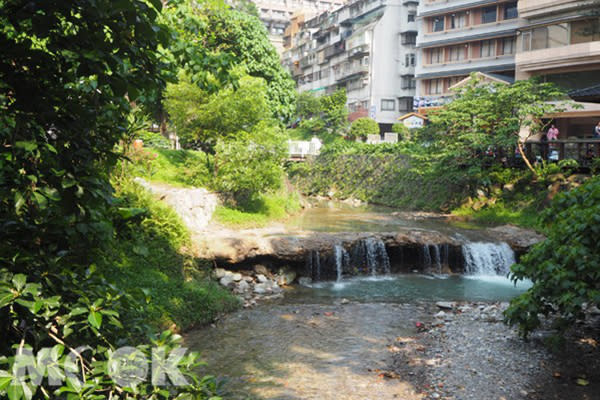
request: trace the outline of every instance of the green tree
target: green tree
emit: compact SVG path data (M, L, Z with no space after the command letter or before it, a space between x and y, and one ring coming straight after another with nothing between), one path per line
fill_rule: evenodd
M239 81L239 85L236 89L231 85L217 92L211 94L201 89L183 75L178 84L168 84L166 93L165 106L184 145L198 142L202 143L205 150L212 152L218 138L231 138L241 131L251 131L256 124L271 117L267 95L267 87L263 79L248 76L242 77Z
M279 188L282 184L283 170L283 163L286 153L286 149L281 130L276 126L264 121L255 126L250 132L239 132L235 140L219 140L216 149L215 159L216 185L217 189L230 197L237 205L242 207L262 192Z
M394 132L398 134L400 138L400 140L409 140L410 138L410 130L404 123L400 122L392 124L392 132Z
M296 104L296 116L303 120L310 119L314 117L320 117L322 112L321 102L319 97L317 97L313 92L307 91L298 94Z
M352 122L349 136L352 140L356 140L357 138L366 139L368 135L380 134L380 127L376 121L367 117L359 118Z
M0 41L3 51L0 67L0 216L0 357L3 361L0 373L0 395L13 400L24 398L117 398L127 391L134 398L149 397L152 392L156 397L169 398L177 393L167 388L156 388L145 383L133 388L120 385L107 377L107 359L117 343L132 344L147 332L143 321L133 321L124 329L120 312L144 307L132 297L104 279L103 274L92 262L92 258L112 236L113 200L108 175L118 158L115 148L126 127L131 102L140 101L141 94L161 86L159 71L162 67L157 50L158 45L168 46L169 31L158 20L161 1L126 0L117 2L106 0L82 0L75 2L33 2L25 0L2 0L0 4ZM47 379L37 385L30 379L20 380L14 375L15 349L31 349L34 353L44 347L52 347L51 361L63 363L71 350L81 345L89 346L91 350L79 354L77 363L83 372L77 375L84 383L64 382L62 386L49 386ZM172 345L175 337L167 332L153 343ZM201 383L196 382L180 390L201 393ZM183 361L195 365L192 357Z
M322 112L322 117L327 127L334 133L335 133L347 126L348 120L347 97L345 89L340 89L333 93L320 97L321 108Z
M510 306L504 313L508 323L518 325L521 333L525 336L542 324L538 315L555 316L554 323L557 328L564 329L576 320L584 317L583 304L600 306L600 243L597 239L600 235L600 177L594 177L581 186L568 192L558 194L548 209L543 212L542 220L545 225L547 239L533 247L511 270L511 279L515 281L530 279L534 284L528 291L512 300Z
M196 14L203 12L205 23L199 32L199 39L204 47L214 54L221 54L237 65L243 65L249 75L262 78L267 82L267 95L270 107L275 118L285 123L292 119L295 109L296 92L294 83L288 71L283 68L276 50L269 40L267 32L263 24L257 17L232 9L215 9L203 10L195 9Z
M559 111L565 107L563 103L550 101L563 99L565 94L552 84L540 83L535 80L522 80L510 85L498 83L488 83L473 75L472 80L466 85L458 90L453 101L441 108L430 113L429 117L435 128L443 133L438 136L440 154L448 166L463 166L471 167L475 170L481 167L486 161L482 155L490 148L497 149L501 148L508 149L518 147L524 159L534 174L534 170L523 152L524 137L520 135L524 132L536 133L543 130L542 117L547 114Z

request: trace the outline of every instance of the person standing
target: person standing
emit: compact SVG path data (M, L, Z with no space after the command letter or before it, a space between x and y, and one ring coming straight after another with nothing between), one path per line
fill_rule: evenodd
M559 135L559 131L553 123L547 133L547 137L548 141L552 141L557 140L557 139Z
M598 122L598 123L594 128L594 138L600 138L600 122Z

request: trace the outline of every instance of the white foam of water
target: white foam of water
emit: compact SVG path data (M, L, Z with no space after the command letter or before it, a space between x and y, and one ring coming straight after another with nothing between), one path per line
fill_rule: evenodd
M470 242L462 245L462 250L465 262L465 272L470 275L488 275L492 276L497 275L505 276L509 271L511 265L515 263L515 256L513 251L507 243Z
M515 287L519 289L526 289L530 288L533 284L530 280L526 279L518 281L516 284L512 281L505 275L464 275L463 278L466 279L496 284L498 285Z

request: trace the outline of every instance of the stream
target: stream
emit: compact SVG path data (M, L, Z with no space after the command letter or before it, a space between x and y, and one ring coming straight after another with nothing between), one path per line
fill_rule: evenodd
M531 283L523 282L516 286L505 277L515 257L509 246L484 235L476 226L454 225L439 219L404 213L394 213L391 209L365 207L355 208L333 203L316 206L288 222L288 230L324 232L389 232L406 227L440 232L461 239L465 275L447 275L440 273L391 274L385 246L367 242L360 257L368 273L358 276L345 276L343 272L359 259L342 248L334 250L334 262L337 266L337 278L295 285L285 290L283 298L264 302L252 309L242 310L226 316L213 326L190 332L186 338L187 346L201 353L208 365L200 372L218 376L224 387L224 399L349 399L422 399L408 376L385 379L380 372L391 362L388 345L399 338L410 338L415 335L417 322L429 320L436 301L505 302L527 289ZM424 246L422 260L433 271L442 270L445 249L433 246Z

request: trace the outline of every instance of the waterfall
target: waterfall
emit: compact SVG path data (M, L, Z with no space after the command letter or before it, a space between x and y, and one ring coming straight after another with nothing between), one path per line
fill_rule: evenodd
M439 274L443 273L442 272L442 263L440 251L440 246L438 245L433 245L433 261L436 267L436 272Z
M423 255L423 259L424 269L427 271L431 270L432 264L432 260L429 245L425 244L422 249Z
M349 255L342 245L334 245L334 260L336 268L336 280L337 282L341 281L344 268L349 264Z
M307 254L306 261L306 269L309 276L315 281L319 281L321 277L321 268L320 255L318 250L312 250Z
M465 263L465 273L475 275L506 275L509 271L510 266L515 263L515 256L513 251L507 243L470 242L462 245L462 250Z
M391 269L390 264L389 257L386 250L384 242L380 239L371 237L364 240L365 249L365 256L368 270L371 275L376 275L378 267L384 274L389 274Z

